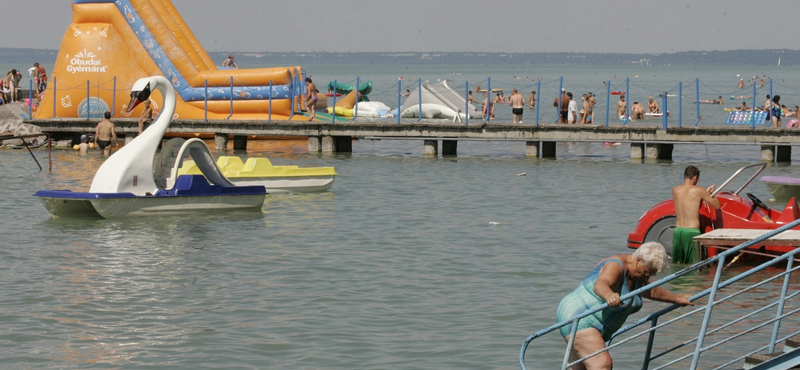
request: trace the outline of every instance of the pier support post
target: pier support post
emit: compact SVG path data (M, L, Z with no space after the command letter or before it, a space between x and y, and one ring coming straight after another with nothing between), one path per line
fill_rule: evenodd
M645 144L643 143L631 143L630 150L630 158L633 159L643 159L644 157L645 148Z
M526 157L533 157L538 158L539 156L539 147L541 143L540 141L526 141Z
M348 136L323 136L321 139L321 144L322 152L334 153L337 152L344 152L348 153L352 152L352 138Z
M331 153L336 152L336 146L333 137L329 136L323 136L321 139L321 148L322 152L324 152Z
M457 147L458 141L456 140L442 140L442 155L445 156L457 156Z
M427 156L437 156L438 154L438 140L424 140L424 155Z
M542 146L541 151L541 157L544 158L556 158L556 142L545 141L540 145Z
M764 162L774 162L775 156L775 146L773 145L762 145L761 148L761 161Z
M308 139L308 149L309 153L313 153L320 152L322 147L321 142L321 138L318 136L309 136Z
M674 144L648 144L646 151L646 158L649 159L668 160L672 160L672 153L674 148Z
M234 136L234 140L233 149L236 150L246 150L247 148L247 136Z
M221 134L217 133L216 135L215 133L215 150L227 150L227 147L229 139L227 134Z
M779 145L778 147L777 145L776 156L776 162L783 163L790 163L791 161L791 146L783 145Z

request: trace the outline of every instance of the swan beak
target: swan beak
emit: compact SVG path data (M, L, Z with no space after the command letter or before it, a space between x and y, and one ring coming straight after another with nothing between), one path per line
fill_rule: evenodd
M141 103L148 100L151 94L150 82L140 91L132 91L130 95L131 99L126 109L126 113L130 113L133 109Z
M137 95L136 94L135 96L136 92L132 92L131 95L131 99L127 106L126 111L126 113L129 113L138 105L143 102L139 100Z

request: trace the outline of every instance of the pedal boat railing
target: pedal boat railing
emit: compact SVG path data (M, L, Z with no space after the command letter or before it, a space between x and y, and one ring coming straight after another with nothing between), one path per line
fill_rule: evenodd
M638 338L647 335L647 344L642 361L641 369L651 369L651 363L658 358L665 362L652 369L661 369L673 366L684 369L691 357L691 370L697 369L702 354L773 324L769 340L759 342L756 337L751 342L753 346L745 351L737 351L741 356L732 358L728 357L724 363L703 366L704 369L721 369L743 360L748 356L764 351L773 354L777 344L799 334L800 330L788 333L781 326L783 319L800 314L800 307L784 312L786 302L800 294L800 290L789 293L791 274L799 268L794 263L800 247L749 269L724 281L721 279L726 261L736 256L740 251L800 225L799 219L721 253L712 258L704 260L622 296L619 301L623 301L648 290L662 285L711 265L717 266L712 286L691 296L689 300L696 304L698 299L707 297L707 304L683 307L674 304L639 319L619 329L607 343L607 348L588 355L571 363L569 361L578 321L608 307L607 303L588 310L574 317L534 333L523 342L519 356L521 369L526 370L525 355L532 341L565 326L570 327L570 339L567 344L560 369L566 369L575 364L580 363L603 352L614 349L618 353L624 352L623 346L635 343ZM724 323L719 323L713 328L709 328L709 323L712 319L715 307L781 278L783 279L779 297L774 302L747 302L754 304L754 310ZM700 313L704 315L697 335L675 343L660 343L657 353L653 346L658 331L670 325L681 322ZM760 278L755 283L731 292L726 291L727 296L717 297L722 288L734 288L733 284L747 279L748 284L754 277ZM612 345L613 338L647 324L650 326ZM795 351L784 359L784 365L800 364L800 351ZM678 309L690 310L659 324L659 318ZM695 349L667 361L661 358L680 349L692 348ZM764 273L765 269L785 264L785 270L776 274ZM742 327L751 324L748 319L772 314L770 319L753 323L752 327ZM735 329L736 333L709 344L705 341L712 336L716 339ZM542 354L548 351L540 351L536 354Z

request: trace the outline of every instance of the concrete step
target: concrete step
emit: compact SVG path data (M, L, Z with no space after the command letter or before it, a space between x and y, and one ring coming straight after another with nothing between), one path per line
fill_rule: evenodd
M758 365L770 360L781 355L781 353L774 354L763 354L753 355L746 357L743 369L745 370L749 370L754 368ZM800 366L796 366L787 369L800 369Z

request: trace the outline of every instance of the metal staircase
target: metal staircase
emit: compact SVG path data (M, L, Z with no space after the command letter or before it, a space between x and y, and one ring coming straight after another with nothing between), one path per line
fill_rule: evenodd
M800 330L800 280L795 272L800 266L797 259L800 248L767 261L757 266L734 266L730 269L726 264L746 249L785 231L800 225L800 219L790 223L731 249L679 271L621 297L625 300L644 291L669 283L675 291L698 291L689 299L697 305L693 307L670 306L649 314L622 327L607 344L607 348L571 363L569 359L573 342L568 342L559 369L566 369L604 351L610 351L616 368L667 369L747 369L767 370L790 369L800 364ZM533 341L549 334L550 341L538 340L543 347L553 348L553 341L564 342L557 330L563 326L570 327L573 339L579 320L608 306L604 304L535 333L525 340L520 351L519 358L521 369L526 370L526 352ZM556 365L546 349L536 352L535 368L552 369ZM647 302L641 312L652 306L660 307L654 302Z

